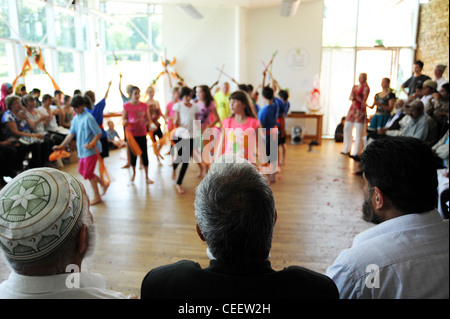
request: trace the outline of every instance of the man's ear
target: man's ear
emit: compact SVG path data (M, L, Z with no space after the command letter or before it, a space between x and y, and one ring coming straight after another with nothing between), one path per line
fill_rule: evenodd
M196 230L198 235L202 241L205 241L205 239L200 229L198 224L196 222Z
M374 209L378 210L379 211L381 209L386 208L386 199L384 194L376 185L373 190L372 200Z
M87 226L85 225L83 225L80 231L79 237L78 240L78 252L81 254L85 253L87 248L88 240Z

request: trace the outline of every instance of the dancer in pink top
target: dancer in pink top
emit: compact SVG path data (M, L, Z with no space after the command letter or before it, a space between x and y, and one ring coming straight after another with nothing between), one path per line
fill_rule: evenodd
M148 178L148 165L149 165L147 149L147 122L150 126L152 122L149 111L148 105L145 103L140 101L140 89L134 86L130 88L131 97L130 102L124 104L123 117L123 124L127 127L141 149L142 151L141 159L144 167L146 180L147 184L153 184L153 181ZM132 171L133 169L131 181L134 182L136 170L137 155L136 157L131 151L130 156Z
M255 116L252 110L248 94L242 91L236 91L230 95L230 107L232 115L222 121L222 130L220 143L218 148L219 152L218 153L233 153L240 157L244 158L256 165L256 149L258 137L258 128L261 128L259 121Z

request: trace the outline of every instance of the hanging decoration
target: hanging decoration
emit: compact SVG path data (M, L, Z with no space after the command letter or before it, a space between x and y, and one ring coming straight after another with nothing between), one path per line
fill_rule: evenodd
M174 80L178 80L181 81L185 86L185 81L183 77L182 78L174 68L174 66L176 63L176 58L174 57L172 61L171 61L167 59L163 59L163 57L161 57L161 62L164 70L158 74L158 76L152 81L152 85L156 84L160 77L164 75L167 75L169 82L170 88L173 88L172 81L172 77Z
M26 45L25 46L25 47L27 51L27 57L26 57L22 67L21 73L15 78L12 84L13 88L15 88L17 81L20 77L25 77L28 72L31 71L32 67L31 62L30 64L29 58L35 59L34 60L34 61L39 69L44 72L48 75L55 89L56 90L60 90L59 86L57 84L47 71L45 67L45 64L42 55L40 47L30 47Z

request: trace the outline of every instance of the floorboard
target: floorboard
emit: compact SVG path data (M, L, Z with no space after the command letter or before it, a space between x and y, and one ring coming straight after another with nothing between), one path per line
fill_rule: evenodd
M146 186L143 170L137 170L135 183L130 182L131 169L120 169L126 162L125 149L113 150L105 160L112 182L102 203L91 208L97 227L98 236L96 252L83 263L82 270L101 273L107 280L107 288L139 296L141 282L146 273L152 268L183 259L194 260L207 267L206 244L199 239L195 230L194 203L194 191L200 180L197 176L198 168L196 164L190 164L183 184L186 194L180 195L176 194L169 158L165 159L162 166L158 165L155 157L149 147L149 176L156 183ZM362 188L362 177L352 173L357 169L357 162L340 154L342 145L325 139L320 146L314 146L310 152L307 144L293 145L287 144L287 159L272 187L275 196L278 218L275 228L271 256L272 267L277 270L290 265L299 265L323 273L341 250L350 246L355 235L372 226L361 219ZM4 261L0 258L0 282L7 278L9 270ZM76 164L67 164L61 169L79 177ZM83 181L89 195L93 195L89 183Z

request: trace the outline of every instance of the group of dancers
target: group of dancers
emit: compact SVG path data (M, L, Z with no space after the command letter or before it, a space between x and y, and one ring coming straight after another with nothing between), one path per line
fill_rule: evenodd
M128 85L124 94L121 89L121 75L119 83L119 88L124 105L122 114L125 140L127 144L127 163L123 168L132 168L131 182L135 180L137 159L139 157L145 173L146 182L151 185L153 181L148 176L149 161L147 143L147 135L151 138L152 148L158 163L169 155L173 169L172 174L176 190L180 194L185 193L182 184L190 162L197 163L199 170L197 176L201 178L207 173L210 164L222 154L231 153L239 158L243 158L255 164L267 177L270 183L275 182L275 174L280 171L277 165L284 165L286 152L284 144L286 139L285 118L290 106L288 99L290 94L285 90L279 90L277 98L278 85L276 81L262 89L263 103L261 108L258 103L258 91L253 89L253 85L239 85L235 92L230 92L230 84L226 82L212 94L213 86L201 85L192 88L181 82L172 88L171 97L163 112L159 103L155 98L155 86L149 86L145 93L145 102L141 98L141 90L136 86ZM161 149L169 143L171 151L161 155ZM281 156L278 155L279 148Z
M207 172L211 163L225 153L232 153L237 158L243 158L254 164L267 178L270 183L275 183L275 174L280 172L278 165L284 165L286 153L285 144L286 136L285 119L290 107L288 90L282 90L274 78L268 86L263 84L254 89L252 85L237 84L237 89L230 93L230 84L226 81L212 92L217 82L211 86L199 85L192 88L181 82L172 88L171 97L163 112L160 104L155 98L155 85L150 85L146 90L144 99L140 87L128 84L125 95L121 88L122 74L120 74L119 87L123 102L122 119L125 140L120 139L112 121L108 121L109 130L104 129L104 111L112 81L109 82L104 98L97 102L94 91L88 91L83 94L77 89L72 97L61 94L54 98L62 101L64 96L63 107L59 107L60 122L63 117L61 113L67 114L63 120L66 131L58 141L51 143L50 149L47 153L69 151L75 139L78 159L78 171L84 179L89 181L94 194L90 204L94 205L100 203L109 186L109 179L103 158L108 157L110 148L126 146L127 162L122 168L132 168L131 183L136 179L136 166L138 157L145 174L146 184L155 183L149 177L148 137L158 163L168 155L173 169L172 175L177 193L181 194L185 193L182 184L190 162L197 163L199 169L198 178L203 177ZM165 154L160 154L164 145L170 145L170 151ZM25 111L19 107L17 111L19 115ZM97 162L101 173L96 173ZM262 102L258 101L261 90ZM17 123L15 117L10 123Z

